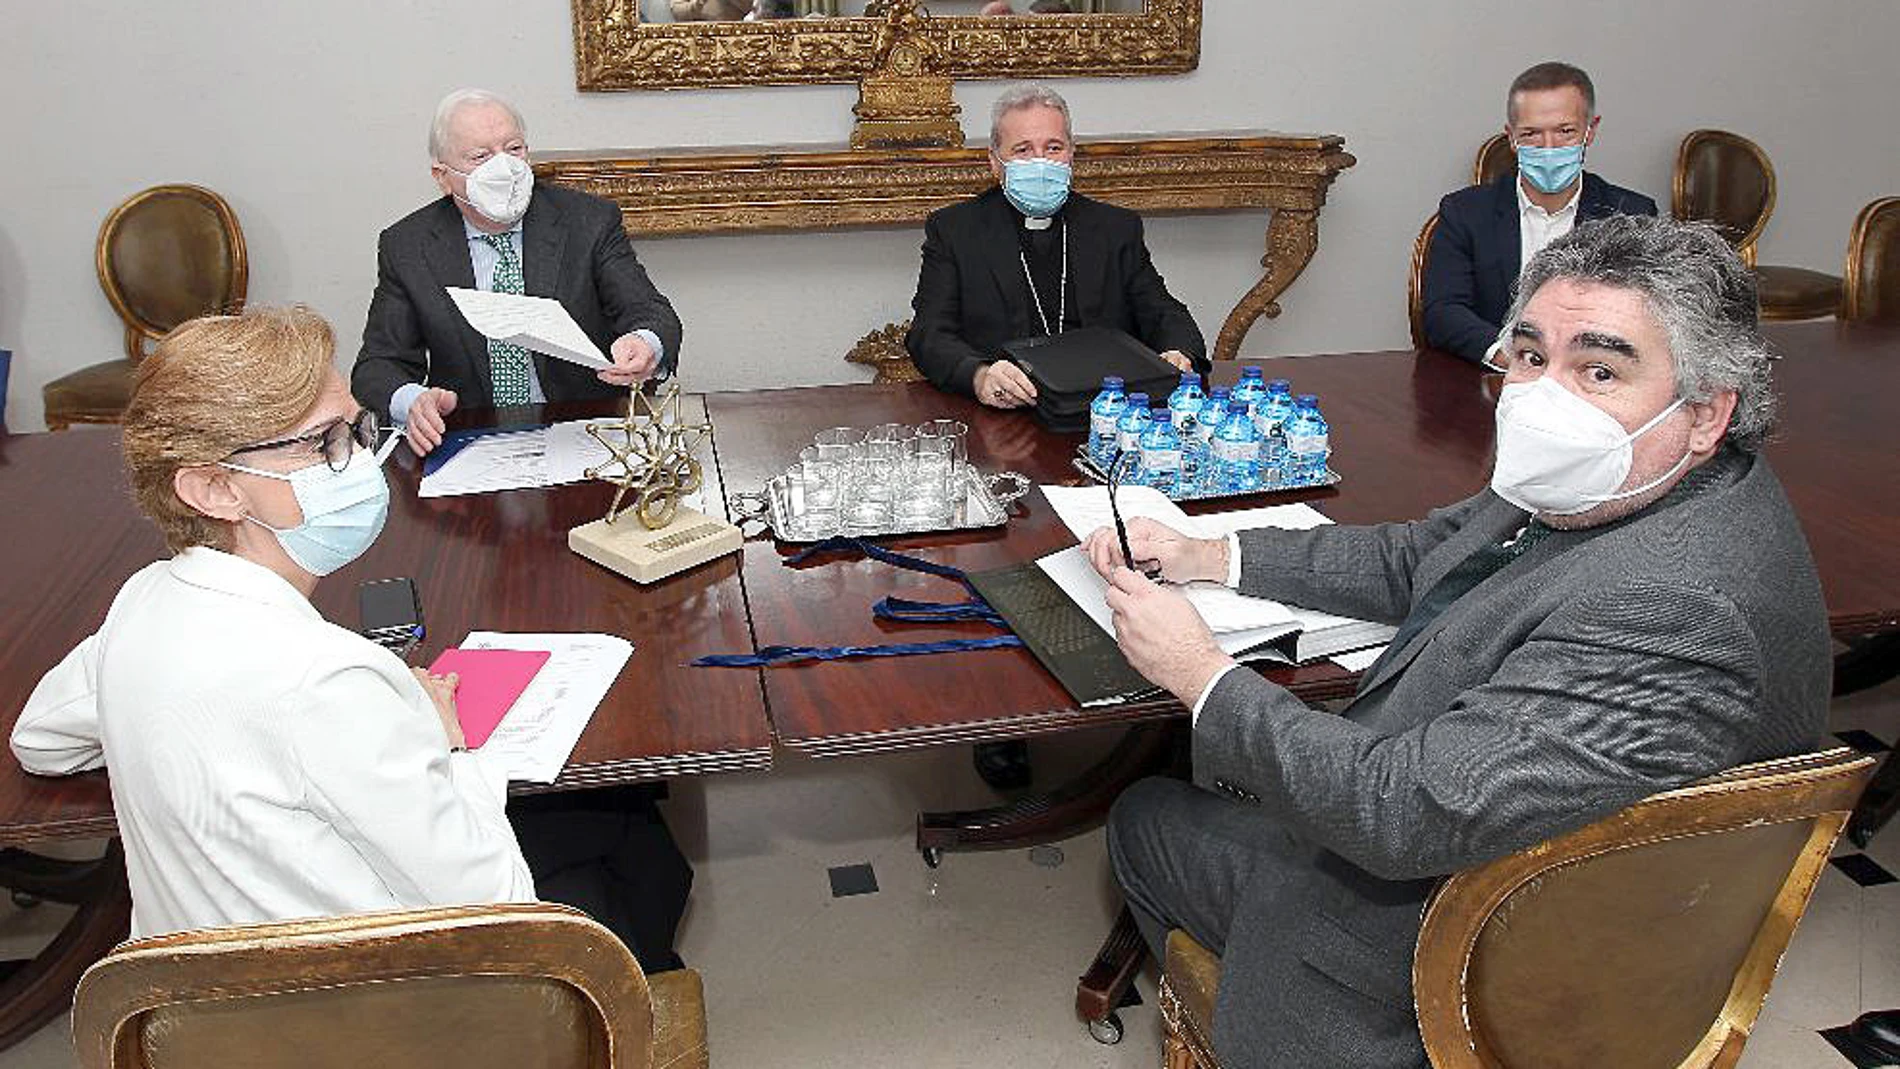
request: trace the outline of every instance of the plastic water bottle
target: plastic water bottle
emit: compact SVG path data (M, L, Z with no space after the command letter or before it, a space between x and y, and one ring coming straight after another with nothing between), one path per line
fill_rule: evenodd
M1230 408L1238 409L1247 413L1250 418L1254 415L1255 406L1263 399L1266 393L1261 368L1250 366L1242 369L1241 379L1230 393Z
M1140 482L1171 496L1176 492L1183 461L1181 441L1168 409L1157 409L1153 413L1146 429L1142 432L1140 440Z
M1126 406L1117 425L1117 464L1125 457L1139 458L1141 436L1151 419L1148 403L1148 395L1144 392L1135 392L1127 395ZM1135 461L1124 461L1131 465L1131 470L1125 471L1124 478L1131 483L1139 481L1138 466Z
M1167 404L1178 434L1185 420L1198 413L1205 399L1199 374L1189 372L1181 374L1178 387L1168 396Z
M1289 381L1285 379L1275 379L1265 384L1265 394L1263 399L1255 405L1255 419L1257 428L1264 436L1273 425L1283 424L1292 413L1294 407Z
M1211 451L1211 442L1218 426L1226 416L1229 408L1229 390L1225 387L1215 387L1200 408L1190 435L1184 432L1182 436L1184 456L1182 485L1178 496L1189 497L1221 492Z
M1217 428L1211 443L1213 465L1221 493L1245 493L1259 489L1258 463L1259 441L1254 422L1245 409L1236 403L1229 410Z
M1108 376L1103 379L1101 390L1090 405L1090 435L1088 449L1090 459L1105 472L1112 465L1119 452L1117 429L1119 421L1128 404L1124 381L1120 376Z
M1176 431L1182 453L1182 460L1178 480L1170 496L1191 496L1196 493L1200 478L1201 459L1198 453L1200 423L1206 400L1199 374L1183 372L1178 386L1168 398L1169 412Z
M1291 417L1294 407L1290 391L1290 383L1284 379L1275 379L1267 383L1265 396L1255 407L1255 423L1261 438L1261 464L1263 489L1277 489L1286 482L1285 471L1286 460L1285 423Z
M1294 485L1316 485L1324 480L1327 470L1329 427L1320 412L1315 395L1302 395L1296 398L1294 412L1285 425L1288 459L1286 466L1288 483Z

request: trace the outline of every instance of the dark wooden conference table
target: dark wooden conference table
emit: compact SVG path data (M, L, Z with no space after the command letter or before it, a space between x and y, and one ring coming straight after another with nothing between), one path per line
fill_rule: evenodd
M360 579L404 574L417 580L430 632L417 664L476 629L606 631L632 639L637 651L594 717L554 790L770 766L773 743L817 757L1035 735L1126 722L1160 722L1183 712L1171 699L1081 711L1025 650L1000 650L745 669L690 668L693 657L776 644L825 645L909 641L990 633L973 625L885 625L872 620L870 604L887 593L941 600L960 595L954 583L865 561L838 559L791 569L782 562L795 549L753 536L740 553L643 588L568 552L565 531L602 514L612 490L600 483L432 500L416 497L419 464L401 449L391 468L393 503L388 528L366 557L322 582L316 604L331 621L356 626L355 586ZM1891 413L1900 391L1900 329L1822 322L1769 325L1784 420L1767 454L1788 489L1817 559L1833 631L1843 638L1900 630L1900 424ZM0 501L10 534L0 568L0 725L9 730L38 677L95 627L123 580L166 550L129 498L114 431L0 436ZM1269 372L1317 395L1332 427L1338 487L1257 498L1239 505L1305 500L1342 524L1406 519L1479 490L1487 480L1497 379L1442 353L1404 350L1272 361ZM917 386L841 386L707 395L715 431L708 473L726 491L758 488L821 428L954 417L969 423L971 460L982 468L1016 470L1036 482L1079 483L1069 460L1077 437L1043 434L1025 414L997 412ZM123 934L124 902L107 866L77 882L41 877L46 893L91 902L41 959L0 979L0 1046L20 1038L51 1016L81 968ZM0 848L112 834L114 822L104 773L54 779L33 776L0 759ZM1073 543L1038 492L1031 492L1001 529L886 540L893 547L973 571L1016 564ZM1309 700L1346 695L1356 677L1329 663L1268 673ZM9 849L0 858L25 877L32 886L31 860ZM1238 364L1222 365L1215 382L1237 379ZM546 418L579 416L554 405Z

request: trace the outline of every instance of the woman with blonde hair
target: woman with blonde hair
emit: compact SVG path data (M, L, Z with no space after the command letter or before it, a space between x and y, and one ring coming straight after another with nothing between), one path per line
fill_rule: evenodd
M123 426L123 448L135 496L176 555L140 570L120 589L101 626L40 681L13 730L12 749L27 770L52 776L107 766L133 900L132 934L437 904L532 900L535 886L505 813L505 772L463 748L452 705L453 678L430 678L358 634L324 621L308 599L321 577L358 557L379 535L389 507L376 417L356 404L333 365L334 337L328 324L307 309L290 307L194 320L175 329L140 366Z

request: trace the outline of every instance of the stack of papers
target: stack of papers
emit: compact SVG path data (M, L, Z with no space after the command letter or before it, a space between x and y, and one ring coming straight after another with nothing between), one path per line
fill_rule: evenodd
M1248 597L1220 584L1195 582L1180 588L1208 625L1223 651L1241 660L1268 658L1297 664L1331 657L1352 670L1361 670L1373 662L1395 629L1388 625L1347 618L1261 598ZM1147 517L1196 538L1213 538L1262 526L1304 530L1332 522L1305 503L1267 507L1190 517L1158 490L1149 487L1122 486L1116 498L1123 520ZM1036 562L1099 626L1113 634L1112 616L1105 601L1107 585L1093 569L1080 545L1047 556ZM1041 489L1060 519L1079 539L1114 522L1105 487L1045 486ZM1347 651L1366 651L1348 659Z
M543 427L467 435L457 432L438 449L448 454L432 470L426 465L418 496L430 498L557 485L585 480L587 469L609 464L613 452L585 430L587 424L613 423L612 419L570 421ZM699 490L681 497L681 505L705 512L705 483ZM604 474L618 474L618 464Z
M614 635L575 633L504 633L472 631L460 646L464 650L517 650L545 652L547 659L493 727L479 751L502 765L511 780L550 784L558 777L594 712L632 654L633 644Z

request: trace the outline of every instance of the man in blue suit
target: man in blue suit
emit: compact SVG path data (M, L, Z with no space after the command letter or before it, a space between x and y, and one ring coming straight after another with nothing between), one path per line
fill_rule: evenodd
M1443 197L1422 282L1424 334L1429 345L1487 365L1521 268L1543 247L1581 223L1615 214L1656 215L1656 204L1649 197L1611 184L1583 169L1583 159L1599 128L1593 84L1584 70L1562 62L1545 62L1527 69L1514 80L1507 97L1506 135L1517 152L1518 169L1486 185L1465 188Z

